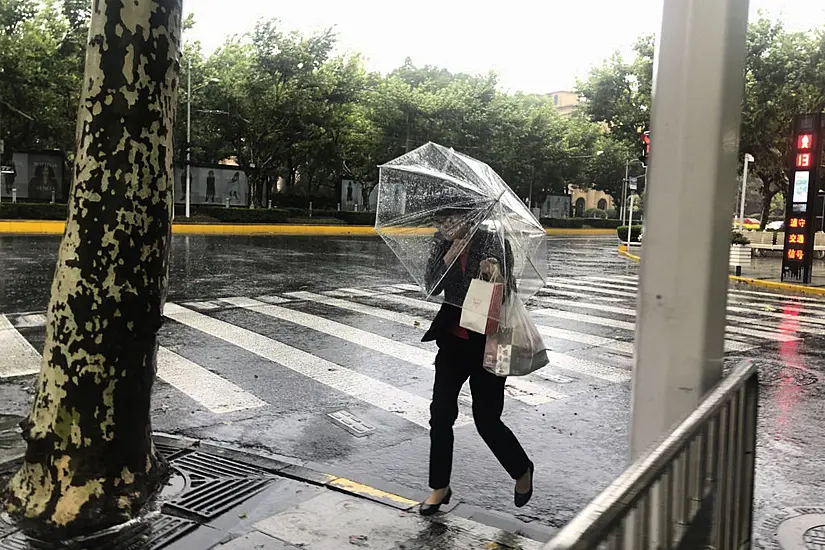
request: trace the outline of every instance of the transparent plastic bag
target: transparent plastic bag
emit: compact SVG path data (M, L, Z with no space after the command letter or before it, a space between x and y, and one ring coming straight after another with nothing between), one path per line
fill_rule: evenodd
M485 348L483 367L497 376L523 376L531 373L545 366L549 362L546 352L546 348L535 324L525 307L519 300L505 304L502 322L497 332L488 336Z

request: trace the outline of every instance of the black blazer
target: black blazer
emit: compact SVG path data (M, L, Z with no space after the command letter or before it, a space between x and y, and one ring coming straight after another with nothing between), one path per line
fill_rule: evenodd
M515 278L512 272L513 262L513 253L509 242L501 239L499 234L479 229L468 246L468 254L466 272L462 272L460 260L456 260L451 268L445 273L446 267L443 260L452 243L437 232L431 244L431 250L425 275L425 284L430 295L445 294L445 301L422 340L425 342L437 340L441 337L451 333L452 329L460 321L461 307L453 304L462 304L473 279L479 278L480 262L492 257L498 260L505 278L505 296L509 297L510 293L516 290ZM485 339L484 335L468 331L471 341L478 338Z

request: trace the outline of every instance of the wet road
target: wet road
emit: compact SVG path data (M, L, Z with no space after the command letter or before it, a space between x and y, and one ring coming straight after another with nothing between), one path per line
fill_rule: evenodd
M399 486L406 494L426 488L428 446L427 425L434 346L419 342L434 307L420 300L392 253L377 239L194 237L174 238L167 320L162 330L159 375L153 406L155 429L264 450L310 462L314 467L368 483ZM512 507L512 483L476 433L471 418L469 393L463 394L457 435L453 491L465 502L555 526L563 524L626 465L637 267L616 256L614 238L549 238L551 280L531 307L550 351L551 365L531 376L509 381L505 419L537 463L536 498L520 512ZM824 504L822 436L825 420L822 353L825 333L825 302L811 298L794 298L739 286L730 293L727 344L731 360L748 356L760 361L762 380L757 488L757 526L788 506ZM0 375L17 374L0 382L0 413L21 414L28 403L30 388L44 336L43 318L59 240L51 237L0 237L0 317L6 324L4 344L19 350L13 366L0 359Z

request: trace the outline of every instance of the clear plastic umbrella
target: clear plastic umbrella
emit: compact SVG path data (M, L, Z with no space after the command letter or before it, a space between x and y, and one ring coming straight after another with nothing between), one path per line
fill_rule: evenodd
M375 229L404 265L428 299L448 302L458 307L463 306L467 288L453 289L463 279L455 276L457 269L466 274L468 257L472 264L480 260L481 266L469 265L470 273L489 280L499 277L506 285L506 295L500 317L505 319L508 305L520 302L520 306L545 286L547 273L546 231L526 206L495 171L483 162L433 143L428 143L380 167L379 191Z

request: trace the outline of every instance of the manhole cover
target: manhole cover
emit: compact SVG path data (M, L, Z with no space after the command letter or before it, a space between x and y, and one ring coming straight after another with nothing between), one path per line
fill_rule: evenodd
M803 537L806 549L817 550L825 550L825 524L806 531Z
M799 507L788 509L785 513L769 518L760 525L754 536L754 548L765 550L825 550L825 507Z
M187 448L182 448L162 442L154 441L155 448L163 457L170 461L191 451Z

